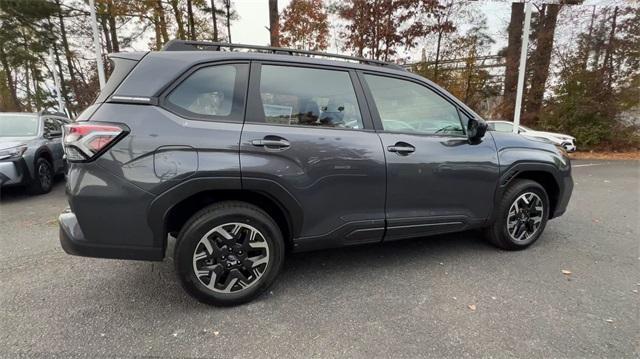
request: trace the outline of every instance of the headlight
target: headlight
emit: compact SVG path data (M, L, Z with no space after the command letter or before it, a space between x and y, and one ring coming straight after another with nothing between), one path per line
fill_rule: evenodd
M26 150L27 150L27 146L25 145L20 145L22 146L18 146L6 149L0 150L0 160L15 158L21 157Z

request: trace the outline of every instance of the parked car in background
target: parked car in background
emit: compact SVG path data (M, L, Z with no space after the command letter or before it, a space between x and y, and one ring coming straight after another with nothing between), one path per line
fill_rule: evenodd
M160 52L111 54L115 69L95 104L86 109L73 124L65 126L64 146L70 166L66 184L70 208L59 216L61 246L67 253L85 256L159 261L172 252L177 274L187 292L201 301L217 305L231 305L245 302L265 291L278 275L286 253L368 243L375 243L482 228L495 246L510 250L525 249L540 237L548 220L564 214L573 188L570 161L565 152L550 143L510 133L486 132L486 122L463 103L432 82L392 64L374 60L348 57L351 62L325 59L345 56L251 46L173 40ZM223 47L242 47L262 52L216 51Z
M44 112L40 113L0 113L0 187L21 185L25 185L31 194L44 194L51 190L55 175L63 173L66 168L61 140L62 136L62 126L72 122L64 114Z
M519 127L519 133L526 136L545 139L556 145L564 148L568 152L573 152L577 150L575 137L569 135L551 132L537 131L521 125ZM508 121L487 121L489 131L508 132L513 132L513 123Z

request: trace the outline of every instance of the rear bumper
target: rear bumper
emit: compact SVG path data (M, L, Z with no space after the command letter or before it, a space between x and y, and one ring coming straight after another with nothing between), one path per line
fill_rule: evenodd
M61 245L65 252L72 255L99 258L124 259L135 260L160 261L164 258L162 249L143 247L136 247L116 245L108 245L92 242L85 237L76 217L74 213L69 210L65 210L59 217L59 237Z

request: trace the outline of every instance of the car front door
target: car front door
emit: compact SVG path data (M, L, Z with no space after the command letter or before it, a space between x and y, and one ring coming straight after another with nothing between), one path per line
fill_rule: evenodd
M52 153L53 161L53 170L56 172L60 171L64 166L64 151L62 145L62 121L58 119L51 117L46 117L44 120L44 137L47 141L47 146Z
M469 114L446 95L435 88L414 79L369 73L360 73L368 97L373 120L386 152L387 184L386 207L387 229L384 240L389 240L462 230L471 226L483 223L490 215L499 172L495 145L489 134L479 141L469 141L465 129Z
M384 153L379 139L373 128L355 72L321 67L304 67L279 63L253 63L250 78L249 102L240 145L240 158L243 189L269 193L286 208L292 220L291 236L297 249L308 249L343 244L381 241L384 232L385 170Z

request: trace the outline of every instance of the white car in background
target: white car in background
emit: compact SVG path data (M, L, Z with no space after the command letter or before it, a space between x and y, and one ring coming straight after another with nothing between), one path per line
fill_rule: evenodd
M568 152L573 152L577 150L575 137L569 135L551 132L537 131L521 125L520 124L518 133L526 136L545 139L550 141L555 144L564 148ZM508 121L487 121L489 130L501 132L513 132L513 123Z

